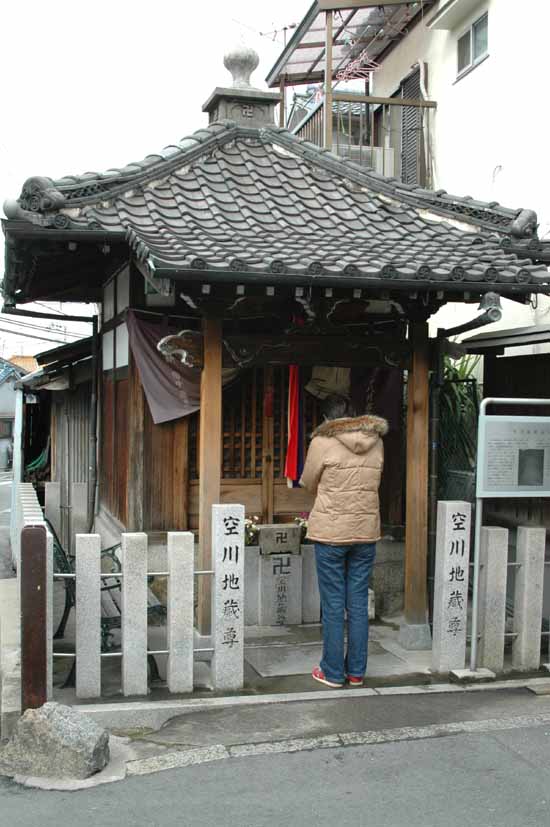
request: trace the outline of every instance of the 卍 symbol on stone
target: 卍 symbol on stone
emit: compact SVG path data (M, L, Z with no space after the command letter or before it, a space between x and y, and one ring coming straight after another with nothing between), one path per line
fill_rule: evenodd
M276 542L277 544L286 543L288 542L288 533L285 531L281 531L276 533Z
M285 575L290 573L290 557L287 557L285 562L282 557L281 557L274 561L273 568L273 575L281 574Z

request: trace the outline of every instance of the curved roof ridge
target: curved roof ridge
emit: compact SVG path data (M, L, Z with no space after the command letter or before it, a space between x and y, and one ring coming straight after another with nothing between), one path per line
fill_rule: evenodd
M243 127L230 120L220 120L200 129L158 152L147 155L142 161L129 163L125 167L109 169L102 173L88 172L81 175L68 175L58 179L43 177L32 177L27 180L17 201L7 201L4 208L8 218L18 218L63 228L71 226L70 218L60 211L108 200L137 185L165 175L185 163L190 163L216 146L220 146L234 138L255 136L270 141L310 162L318 163L328 171L343 177L419 209L425 209L449 219L479 226L491 231L521 239L537 239L537 215L533 210L505 208L495 201L488 202L451 194L442 189L433 191L419 185L404 184L394 177L381 175L371 168L341 157L293 134L285 128L268 125L260 128ZM41 218L45 214L52 214L52 220Z

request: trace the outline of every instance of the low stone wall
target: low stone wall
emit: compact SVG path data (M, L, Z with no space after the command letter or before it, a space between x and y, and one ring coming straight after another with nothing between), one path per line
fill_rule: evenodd
M32 483L14 483L16 487L10 523L10 536L12 560L14 567L18 569L20 554L21 532L26 525L35 525L44 523L44 516Z

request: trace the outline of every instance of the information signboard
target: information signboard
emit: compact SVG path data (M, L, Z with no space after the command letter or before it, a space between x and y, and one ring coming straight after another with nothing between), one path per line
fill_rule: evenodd
M478 443L478 456L476 498L525 497L550 497L550 417L536 416L520 416L482 415L479 420Z

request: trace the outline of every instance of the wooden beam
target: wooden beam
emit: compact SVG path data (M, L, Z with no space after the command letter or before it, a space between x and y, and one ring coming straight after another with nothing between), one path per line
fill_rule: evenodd
M325 58L324 87L325 85L324 114L324 148L331 150L332 146L333 117L332 108L333 93L332 90L332 71L333 49L333 13L330 9L326 14Z
M219 503L221 494L222 422L222 320L206 316L203 320L204 361L201 377L200 408L199 477L199 569L208 570L212 568L211 549L211 523L212 505ZM211 586L209 576L198 577L198 626L201 634L209 634L211 625Z
M428 529L428 468L429 426L429 347L427 322L411 322L411 335L413 348L412 369L409 373L408 389L407 434L406 525L405 562L405 623L411 625L427 624L428 614L427 581Z
M437 108L437 102L433 100L428 100L412 98L386 97L381 97L366 95L354 95L343 93L334 92L332 96L333 101L337 102L354 103L361 103L378 105L401 106L407 106L423 108Z
M262 522L267 523L273 523L274 477L273 453L274 449L274 380L272 367L267 367L264 371L263 421L262 432Z
M129 404L128 467L127 500L128 531L144 531L144 525L144 394L138 369L133 354L130 348L129 359L129 377L128 400Z

